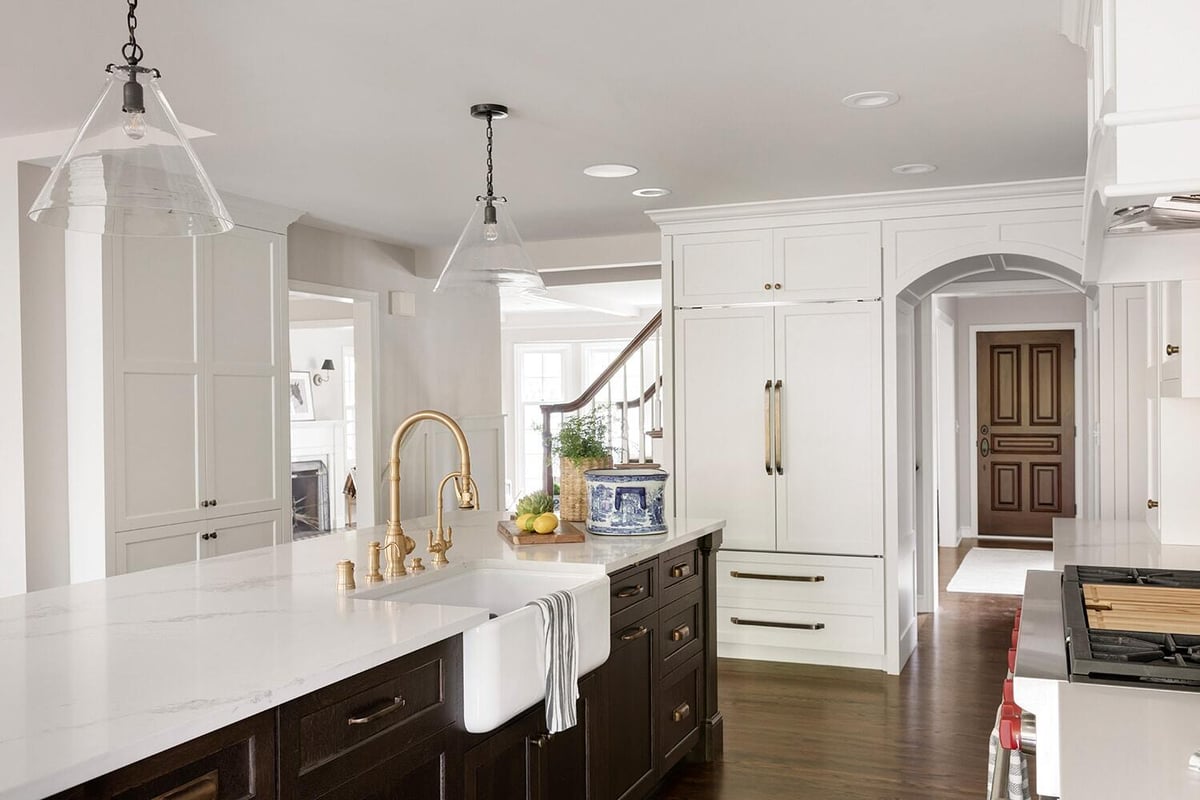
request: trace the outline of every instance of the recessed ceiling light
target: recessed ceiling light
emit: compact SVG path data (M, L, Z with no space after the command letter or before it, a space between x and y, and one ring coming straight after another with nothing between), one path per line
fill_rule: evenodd
M893 105L898 102L900 98L898 94L891 91L875 90L853 93L843 98L842 103L850 108L861 109L876 109Z
M619 178L628 177L637 174L639 168L629 165L611 163L606 164L597 164L586 167L583 171L588 176L600 178Z
M914 175L925 174L933 172L937 169L936 165L925 163L909 163L896 166L892 168L893 172L900 175Z
M671 190L667 188L655 187L648 187L646 188L641 188L631 191L634 196L646 198L654 198L666 196L671 194Z

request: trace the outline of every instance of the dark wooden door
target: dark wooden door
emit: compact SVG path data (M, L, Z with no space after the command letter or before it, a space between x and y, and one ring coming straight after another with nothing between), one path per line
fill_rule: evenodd
M607 797L613 800L625 800L643 797L657 780L656 738L659 646L658 616L656 612L628 626L618 628L612 635L610 657L600 671L607 714L607 745L605 749L609 757Z
M1052 517L1075 517L1075 446L1076 432L1074 370L1075 352L1073 331L1032 331L977 332L978 354L976 456L978 483L979 535L1050 537Z

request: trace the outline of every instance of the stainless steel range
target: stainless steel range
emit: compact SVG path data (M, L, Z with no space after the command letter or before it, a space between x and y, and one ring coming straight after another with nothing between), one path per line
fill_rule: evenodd
M1006 733L1010 746L1036 741L1036 788L1038 795L1072 800L1141 797L1200 798L1200 636L1155 628L1159 619L1179 620L1182 628L1199 623L1179 603L1172 591L1200 588L1200 572L1106 567L1066 566L1063 572L1028 572L1016 647L1013 694L1024 720L1009 719ZM1126 607L1112 595L1135 597L1136 603ZM1140 587L1135 595L1105 587Z

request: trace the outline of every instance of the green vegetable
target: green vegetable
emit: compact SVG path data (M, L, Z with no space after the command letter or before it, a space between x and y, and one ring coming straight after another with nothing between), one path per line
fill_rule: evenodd
M522 514L532 514L539 515L553 510L553 498L543 491L537 491L523 497L518 500L517 507L517 512L518 516Z

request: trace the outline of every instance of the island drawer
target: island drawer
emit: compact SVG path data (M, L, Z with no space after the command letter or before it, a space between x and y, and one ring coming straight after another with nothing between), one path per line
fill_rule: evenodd
M882 608L861 606L796 606L783 603L761 603L756 606L722 604L717 607L717 635L721 644L760 648L780 648L865 654L882 654L884 650L884 616Z
M622 570L610 576L610 608L613 631L625 626L656 609L658 605L658 559L653 559Z
M659 559L659 568L661 577L662 603L667 605L684 595L702 588L700 553L693 542L685 546L661 555Z
M450 679L460 674L461 638L456 636L283 705L279 713L280 767L281 796L313 797L330 790L350 774L369 767L455 723L461 703L461 679Z
M676 672L664 679L659 697L658 716L660 774L666 772L688 753L698 740L704 712L702 705L704 697L703 658L698 653Z
M883 560L878 558L743 552L718 553L717 594L719 604L753 604L760 601L786 601L797 603L882 606L884 596Z
M660 630L663 674L667 674L689 660L693 656L703 650L703 591L696 591L663 608L660 613Z

